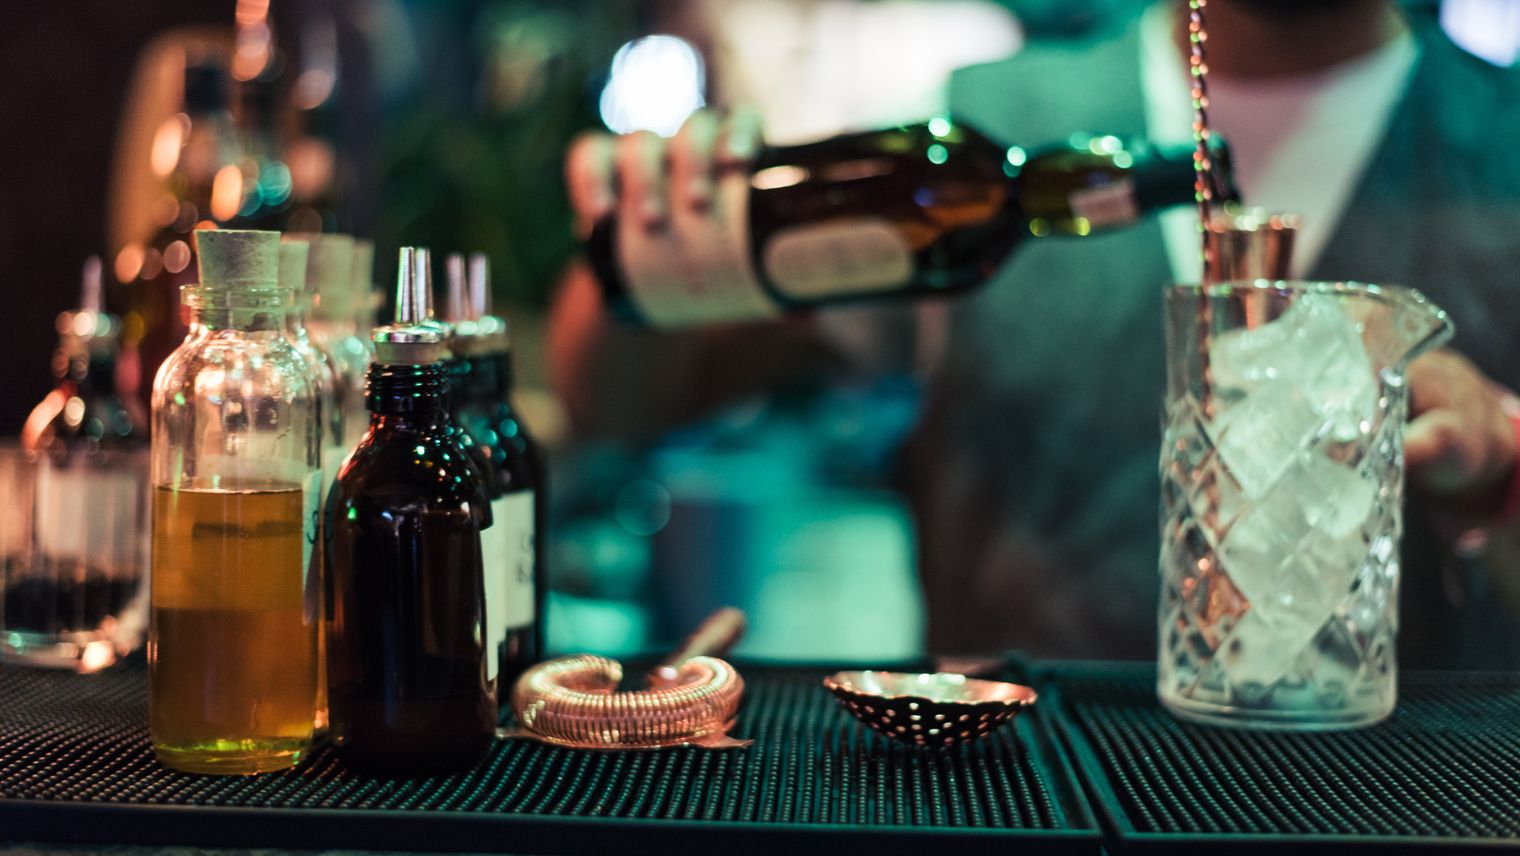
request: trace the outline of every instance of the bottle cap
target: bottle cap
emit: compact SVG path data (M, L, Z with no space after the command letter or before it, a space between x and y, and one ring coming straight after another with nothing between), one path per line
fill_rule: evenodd
M395 320L393 324L377 328L372 333L376 354L376 361L385 364L424 364L441 362L451 356L448 344L450 332L446 326L434 320L431 302L431 267L429 251L425 248L402 247L399 253L399 262Z
M298 294L304 291L306 287L310 244L307 240L289 237L284 237L280 245L280 259L279 282L281 287L290 289Z
M306 292L313 295L313 316L325 320L345 320L351 315L352 289L353 237L341 234L318 234L309 236L310 244L306 274Z
M279 287L280 233L272 231L214 229L195 231L200 279L200 288L208 290L229 291L271 289Z

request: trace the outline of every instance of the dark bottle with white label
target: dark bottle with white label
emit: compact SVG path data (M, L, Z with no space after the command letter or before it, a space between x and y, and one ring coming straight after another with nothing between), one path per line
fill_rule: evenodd
M327 504L327 645L331 736L346 765L387 774L431 774L467 769L484 756L492 743L497 717L496 699L488 678L487 615L482 560L482 533L492 525L483 476L462 447L448 411L448 329L428 317L425 294L430 284L426 250L402 248L395 324L374 330L376 356L366 378L371 427L344 464Z
M842 302L953 293L979 286L1027 238L1056 234L1082 236L1131 224L1149 211L1194 201L1194 146L1131 146L1112 136L1076 136L1064 143L1030 153L996 144L969 127L937 119L923 124L846 135L811 144L763 149L749 172L719 177L711 210L701 216L678 208L657 228L626 228L611 216L597 223L587 245L588 257L614 314L652 326L674 327L772 317L789 311ZM1216 199L1233 199L1225 150L1215 152Z
M505 320L491 313L488 259L478 252L469 258L468 274L464 257L456 254L447 258L448 288L445 317L452 328L451 411L453 419L466 436L485 477L493 524L481 534L486 593L488 655L502 704L521 673L544 657L545 540L546 480L542 452L511 403L512 373L510 334Z

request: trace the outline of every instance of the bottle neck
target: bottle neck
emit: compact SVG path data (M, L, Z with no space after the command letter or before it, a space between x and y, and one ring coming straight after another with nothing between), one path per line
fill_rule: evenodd
M510 351L493 351L473 358L473 369L477 389L487 390L495 398L503 402L510 394L514 380Z
M1194 158L1197 148L1191 144L1156 145L1138 159L1132 171L1136 204L1142 213L1195 201L1196 168ZM1229 170L1228 156L1218 152L1215 156L1216 180L1222 179L1223 186L1218 192L1217 200L1238 199Z
M286 317L286 330L292 337L303 339L308 338L311 305L309 297L297 296L291 308Z
M436 363L413 365L376 363L371 364L367 372L366 407L371 413L371 429L409 428L424 430L447 428L449 422L448 400L450 389L449 379L444 364Z
M207 331L284 332L291 312L291 290L279 288L242 289L234 291L193 286L182 288L182 300L191 311L191 328L199 327Z

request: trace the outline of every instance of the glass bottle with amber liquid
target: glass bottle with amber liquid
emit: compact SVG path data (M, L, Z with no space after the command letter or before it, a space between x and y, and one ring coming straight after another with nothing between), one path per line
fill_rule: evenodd
M547 492L542 453L511 403L512 373L509 330L505 320L491 313L488 258L483 253L472 254L466 274L465 258L455 253L447 259L448 293L446 317L452 328L451 409L455 421L482 460L492 511L493 524L483 535L489 641L493 644L491 669L501 693L508 693L522 672L544 657L544 609L546 565L543 558Z
M168 767L197 773L248 774L291 767L310 751L316 712L318 602L309 577L317 529L320 432L316 392L304 362L285 332L293 296L278 280L280 236L273 231L197 231L200 285L184 289L184 300L194 316L188 337L160 368L152 391L151 474L153 482L151 616L149 651L149 725L155 756Z
M1149 211L1194 201L1193 147L1128 144L1112 136L1080 136L1035 152L997 144L970 127L941 118L925 123L844 135L815 143L763 149L749 170L720 176L711 209L701 217L677 210L662 228L628 228L612 215L595 224L586 252L610 308L623 319L660 328L765 318L825 305L871 300L919 298L965 291L982 284L1025 240L1052 235L1083 236L1130 225ZM1214 175L1228 181L1227 156L1221 148ZM1215 198L1234 196L1226 187Z
M388 774L428 774L468 768L485 755L495 734L497 704L488 676L485 586L482 561L482 532L493 524L482 475L461 444L448 410L448 329L428 317L426 295L430 285L426 250L402 249L395 323L373 331L376 357L368 372L369 429L344 466L327 504L328 656L330 733L345 765Z

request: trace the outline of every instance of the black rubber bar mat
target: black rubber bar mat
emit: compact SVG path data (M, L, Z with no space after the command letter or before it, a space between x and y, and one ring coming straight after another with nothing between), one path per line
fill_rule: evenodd
M1520 844L1520 674L1414 673L1402 677L1397 711L1383 724L1355 731L1308 733L1253 731L1192 725L1169 716L1156 701L1153 664L1050 663L1040 669L1043 714L1064 737L1099 819L1117 849L1127 852L1346 851L1385 852L1475 848L1513 848Z
M528 853L681 852L713 847L731 853L828 853L868 846L875 852L923 853L925 847L954 847L957 852L1009 852L1019 847L1095 854L1102 841L1062 748L1028 717L977 743L942 753L890 743L850 718L820 686L823 668L741 667L749 687L735 735L755 739L748 750L683 749L638 753L575 751L519 741L499 742L487 759L469 773L428 779L379 779L344 771L331 749L322 748L296 770L253 777L205 777L168 771L153 760L146 735L145 670L132 666L92 677L0 666L0 839L37 842L394 850L506 851Z

